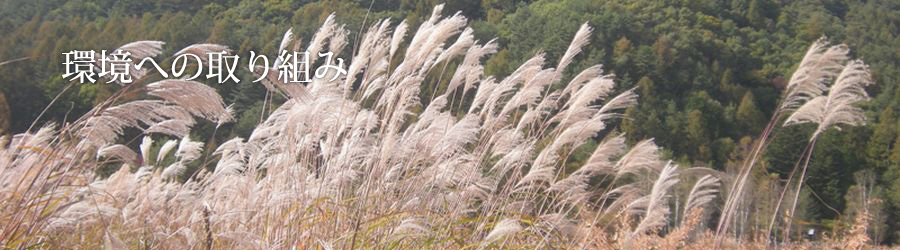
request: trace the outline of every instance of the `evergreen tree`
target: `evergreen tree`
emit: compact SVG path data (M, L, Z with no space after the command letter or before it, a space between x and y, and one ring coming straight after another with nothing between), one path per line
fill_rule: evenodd
M884 171L890 164L890 157L894 146L893 142L897 134L896 119L891 108L887 108L880 114L879 121L875 126L874 131L868 143L866 150L867 158L870 164L877 167L880 171Z
M758 108L754 99L754 97L751 91L748 91L743 97L737 109L736 114L737 121L739 126L742 130L751 132L753 134L758 134L765 125L764 116L762 112Z

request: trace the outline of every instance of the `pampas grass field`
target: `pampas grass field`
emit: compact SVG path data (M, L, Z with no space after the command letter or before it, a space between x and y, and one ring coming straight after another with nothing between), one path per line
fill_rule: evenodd
M864 87L873 83L864 62L848 58L846 46L834 45L823 39L812 45L783 93L783 100L738 173L727 173L704 167L681 166L668 159L652 138L629 143L616 127L627 118L623 110L638 103L635 89L624 88L598 64L568 78L562 75L594 31L586 24L581 26L558 63L538 52L503 80L483 74L483 59L499 50L495 41L477 41L464 16L444 13L440 4L418 28L382 19L364 30L359 42L347 40L350 32L330 16L312 38L294 37L289 29L279 43L279 50L348 53L347 74L331 82L332 74L305 85L281 82L274 70L261 82L272 94L285 97L247 138L235 138L209 146L209 138L191 138L191 128L200 122L229 123L234 119L229 107L215 89L199 82L175 79L148 82L147 72L133 72L136 82L125 86L72 123L36 125L28 132L4 138L0 144L0 244L9 249L706 249L873 249L867 234L868 216L861 212L850 229L832 232L816 242L805 240L791 224L800 189L807 171L810 153L800 156L795 171L801 176L779 189L778 206L771 211L769 227L748 231L737 229L752 170L774 127L806 123L818 124L805 152L810 152L822 131L839 125L848 126L864 123L865 117L855 103L869 99ZM137 58L161 56L163 42L139 41L121 47ZM200 55L225 49L222 45L197 44L176 52ZM596 146L586 160L573 160L576 149ZM118 169L108 176L95 171L100 167ZM123 136L135 128L143 133L135 138ZM192 174L185 170L192 165L204 166Z

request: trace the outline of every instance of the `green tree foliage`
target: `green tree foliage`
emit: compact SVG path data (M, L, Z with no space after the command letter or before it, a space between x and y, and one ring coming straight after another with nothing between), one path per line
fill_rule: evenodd
M765 119L764 115L757 106L752 92L748 91L741 100L735 115L741 129L745 131L750 131L754 134L758 134L765 126Z
M896 219L900 218L900 210L895 208L900 208L900 180L900 167L900 147L894 147L889 160L890 165L883 175L881 175L881 180L887 188L886 194L888 206L888 210L892 212L887 216L891 217L889 227L892 229L887 239L893 239L895 243L897 238L900 238L898 233L900 226L900 222ZM894 139L894 145L900 145L900 134Z
M891 108L888 108L883 111L879 117L879 122L874 127L874 131L867 145L866 152L869 162L872 166L876 167L881 171L885 170L890 164L890 157L892 150L895 146L894 141L898 131L897 128L897 121Z
M877 178L874 171L863 170L854 174L854 180L855 184L848 189L845 198L847 206L843 218L843 226L848 227L852 225L852 221L857 215L863 211L868 212L870 219L868 233L870 238L875 242L881 242L886 238L888 228L887 221L889 214L885 209L886 207L883 187L877 185Z

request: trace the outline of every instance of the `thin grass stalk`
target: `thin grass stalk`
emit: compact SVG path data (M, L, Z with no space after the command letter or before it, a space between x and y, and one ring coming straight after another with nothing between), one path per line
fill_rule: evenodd
M811 157L817 140L818 136L815 136L809 144L809 151L806 155L803 165L797 188L791 208L788 213L788 217L789 219L785 229L785 240L790 240L788 238L794 218L794 214L800 195L803 186L803 182L805 178L809 163Z
M794 176L800 165L800 160L798 160L792 170L786 183L785 184L774 209L768 228L766 232L767 246L771 243L771 239L772 232L774 228L775 223L778 217L779 211L783 202L785 196L788 191L788 187L790 186ZM805 155L810 154L811 150L809 142L802 153L801 158L802 160Z
M751 157L746 159L742 165L741 171L737 179L733 180L733 184L728 197L716 231L716 245L718 246L726 233L731 223L732 218L738 202L743 194L743 190L753 168L756 164L756 161L764 150L770 135L780 118L780 114L779 110L776 110L759 139L755 148L751 153Z

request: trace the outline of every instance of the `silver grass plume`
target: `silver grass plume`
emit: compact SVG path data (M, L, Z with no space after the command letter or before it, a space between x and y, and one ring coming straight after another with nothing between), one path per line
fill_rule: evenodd
M621 110L626 109L633 106L637 104L638 95L634 93L635 87L620 94L606 102L597 112L601 114L607 114L612 111L617 110Z
M575 172L565 178L554 183L547 189L549 191L558 192L557 197L563 202L577 205L587 201L590 195L588 182L591 176L584 172Z
M562 92L564 96L567 96L572 99L576 92L580 90L584 85L593 79L597 78L602 76L603 71L602 66L598 64L590 67L584 70L574 77L565 87Z
M476 137L481 128L480 120L479 116L467 115L449 129L444 135L440 142L436 145L435 152L444 155L451 155L464 150L464 146L476 140Z
M835 82L829 90L827 96L819 96L802 105L785 121L784 126L806 123L815 123L818 125L816 130L810 140L811 140L829 128L843 125L856 126L864 123L866 119L862 109L855 106L858 102L870 100L864 88L873 83L867 66L861 60L854 60L847 64L841 72Z
M697 180L689 194L684 207L682 218L687 218L690 213L695 209L701 208L704 205L714 200L719 191L720 182L719 179L710 175L705 175Z
M177 161L165 168L161 174L162 179L168 179L176 177L182 174L185 170L188 163L200 157L204 143L200 142L191 141L188 137L184 137L180 142L176 151L175 154Z
M812 44L806 53L800 64L789 80L785 97L782 103L781 108L785 110L793 110L801 106L804 102L821 95L828 89L827 81L838 75L842 68L844 63L848 60L848 55L849 50L846 45L842 44L834 46L829 46L827 38L823 37Z
M512 235L524 230L524 229L516 219L507 218L502 220L496 224L492 230L488 234L484 239L482 246L485 246L496 241Z
M180 161L187 162L192 161L200 157L202 149L204 143L190 140L187 136L181 139L181 140L175 153L175 155Z
M390 47L389 54L391 58L395 55L396 51L398 50L406 35L407 29L408 29L408 25L404 19L395 29L391 37Z
M157 154L156 161L157 164L161 163L172 149L179 145L178 141L174 140L168 140L161 146Z
M551 185L548 190L562 192L560 195L563 201L577 203L586 200L590 194L587 189L589 178L601 172L608 172L612 170L612 166L611 159L621 154L625 146L625 139L624 135L620 135L604 140L593 152L586 163L573 172L567 177Z
M470 47L466 53L462 63L458 66L456 71L448 84L448 91L453 91L460 85L464 83L463 93L472 88L475 82L477 82L481 77L483 73L483 68L480 64L480 61L484 56L492 54L496 52L496 45L493 39L484 45L474 45Z
M629 150L615 165L617 179L627 173L636 174L641 170L658 171L661 164L659 160L660 157L659 152L659 147L654 143L652 139L646 139L638 143Z
M632 202L629 206L630 209L635 209L638 211L642 211L643 217L640 222L630 234L628 238L629 240L640 234L647 232L653 229L661 227L665 225L667 220L667 216L670 212L667 202L669 195L669 189L679 182L677 178L677 165L668 162L665 167L661 170L657 179L652 186L650 194Z
M605 75L590 81L582 88L578 89L574 96L572 96L564 106L564 111L560 112L553 120L560 122L558 129L564 129L573 124L579 122L589 119L594 116L597 111L596 107L591 106L592 103L607 96L614 86L612 75Z
M567 145L571 145L572 148L576 148L584 143L589 139L593 137L602 130L606 128L605 120L609 117L600 113L589 119L577 122L565 129L558 135L549 148L559 149Z
M313 65L318 57L318 53L324 48L326 39L330 38L337 32L338 27L335 23L335 13L331 13L324 22L314 35L308 46L306 50L309 54L309 64Z
M142 138L142 142L139 147L140 149L141 157L142 161L140 161L144 164L149 164L151 158L150 157L150 151L154 141L151 136L145 136Z
M280 43L277 51L275 52L279 54L286 49L290 45L294 38L293 35L292 28L289 28L285 33ZM276 57L275 61L274 61L273 65L281 65L281 63L282 57Z
M155 124L163 120L175 118L190 120L191 116L188 112L178 107L166 105L163 101L153 100L138 100L111 107L101 111L98 115L90 116L77 124L81 126L77 133L82 140L78 143L80 148L109 144L119 136L124 133L124 129L128 127L140 127L149 124Z
M624 153L626 147L624 134L619 134L614 137L606 139L597 146L588 159L583 167L578 170L583 171L594 172L606 170L607 171L612 171L613 165L615 164L612 160Z
M516 183L517 190L522 191L538 187L537 184L551 183L555 177L555 166L560 159L557 151L560 148L555 141L554 143L544 148L538 155L533 162L527 173Z
M139 158L135 152L126 146L121 144L116 144L101 148L97 153L97 157L106 157L115 158L129 165L133 166L137 166Z
M135 61L139 61L150 57L154 57L160 54L162 50L162 46L165 45L165 42L157 41L136 41L121 46L117 49L130 53L130 57Z
M203 117L220 125L233 119L230 109L225 106L221 96L219 96L215 89L204 84L194 81L169 79L152 83L147 86L149 95L159 97L184 109L196 116Z
M349 31L345 29L345 25L340 25L342 26L336 28L329 40L329 52L333 52L335 56L339 55L348 42L347 38L349 34ZM338 62L333 62L336 63Z
M161 55L162 47L165 43L160 41L146 41L136 41L123 45L116 49L129 54L128 58L132 60L135 64L140 62L146 58L149 58ZM145 76L149 69L138 69L133 67L128 70L133 79L139 79ZM112 63L107 61L107 65L100 65L101 61L98 58L94 58L96 62L97 66L105 66L107 69L110 68ZM116 83L123 84L120 81Z
M157 133L169 135L177 137L186 137L189 133L194 121L185 120L177 119L171 119L169 120L163 121L152 125L143 131L146 133Z
M426 221L422 219L418 218L408 218L402 220L399 226L394 228L393 234L402 236L413 235L425 235L431 233L432 231Z
M170 179L175 178L183 174L186 169L186 167L182 161L176 161L170 165L165 168L162 172L160 176L164 179Z
M558 101L560 97L559 91L554 91L543 98L535 107L528 110L522 115L516 128L517 130L521 131L527 126L531 124L544 118L557 109Z
M244 171L245 159L247 154L243 138L237 137L223 143L217 148L213 154L220 155L221 159L217 164L213 174L214 178L220 175L230 175L237 174Z
M356 80L357 75L365 69L369 69L364 72L362 83L359 88L364 93L372 83L373 77L377 77L383 74L387 69L387 59L385 55L386 51L390 20L386 19L374 25L364 34L358 50L353 57L347 72L347 76L344 83L344 92L348 94ZM377 89L381 86L375 86Z
M537 72L531 79L528 79L523 85L507 102L501 110L500 117L522 106L529 105L533 105L537 104L537 100L541 98L546 87L553 83L554 73L551 68Z
M474 111L486 103L488 99L492 94L495 88L499 85L493 77L489 77L481 81L481 82L477 88L475 97L473 98L472 103L467 113L474 113Z
M521 65L511 74L500 82L496 87L491 90L490 94L485 101L484 107L482 109L482 113L489 115L493 115L495 109L501 100L510 94L514 92L516 86L522 82L531 79L536 73L540 71L545 60L545 53L537 53L536 55Z
M460 55L472 46L475 42L472 28L468 27L467 26L454 43L441 53L435 61L437 63L448 61L457 56Z
M400 82L403 77L411 75L423 76L435 66L435 61L443 51L443 45L448 38L459 33L462 28L466 26L466 18L457 13L450 17L439 21L441 5L439 5L429 20L422 24L411 40L404 59L396 68L387 82L393 83Z
M562 56L558 65L556 69L558 73L562 73L565 69L571 62L577 54L581 52L583 47L588 43L593 30L586 21L579 29L576 33L570 45L563 56Z
M515 169L519 168L527 163L533 156L533 152L535 141L527 141L519 144L514 145L504 154L500 160L492 166L491 171L494 172L504 173L511 169Z

